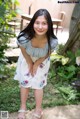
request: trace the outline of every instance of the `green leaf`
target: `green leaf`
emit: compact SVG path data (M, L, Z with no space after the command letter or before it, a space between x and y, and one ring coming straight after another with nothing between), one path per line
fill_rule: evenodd
M76 71L76 67L74 65L70 65L72 66L67 67L67 71L70 72Z
M78 56L80 56L80 49L78 49L75 54L76 58Z

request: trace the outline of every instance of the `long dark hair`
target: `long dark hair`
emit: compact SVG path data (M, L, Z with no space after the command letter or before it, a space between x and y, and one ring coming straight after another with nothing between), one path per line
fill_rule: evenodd
M46 9L40 9L37 11L36 12L28 25L25 29L20 32L24 32L22 33L27 34L30 41L35 35L35 32L33 27L34 23L37 18L37 17L42 16L44 16L47 21L48 25L48 30L46 34L47 34L47 37L49 46L50 48L50 37L56 38L56 36L54 34L53 29L53 25L50 14Z

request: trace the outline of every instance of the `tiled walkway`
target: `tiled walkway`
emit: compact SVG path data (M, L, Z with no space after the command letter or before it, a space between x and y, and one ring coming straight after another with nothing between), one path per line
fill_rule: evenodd
M43 118L41 119L80 119L80 105L69 105L67 106L57 106L53 108L47 108L43 110ZM16 113L9 114L9 119L17 119L17 113L18 115L17 111ZM31 116L32 112L33 111L29 111L26 115L26 119L32 119L32 114Z

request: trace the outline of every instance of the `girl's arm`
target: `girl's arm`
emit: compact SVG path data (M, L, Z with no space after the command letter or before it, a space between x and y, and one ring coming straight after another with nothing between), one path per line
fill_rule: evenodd
M30 56L30 55L27 54L26 49L21 46L19 46L23 55L25 59L28 64L29 70L29 71L32 75L32 73L33 61L32 60Z
M36 60L34 64L36 63L36 64L40 65L49 55L49 53L47 53L47 55L38 59L39 60Z

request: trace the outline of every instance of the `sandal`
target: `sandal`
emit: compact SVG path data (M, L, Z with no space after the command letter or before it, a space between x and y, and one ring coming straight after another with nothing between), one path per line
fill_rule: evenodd
M41 112L41 114L36 113L38 112L34 112L32 116L32 119L41 119L43 114L43 112Z
M18 119L26 119L25 113L28 112L23 109L21 109L17 112L19 112L18 117Z

